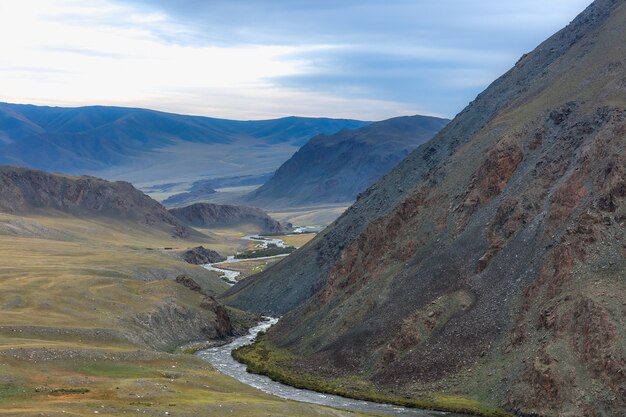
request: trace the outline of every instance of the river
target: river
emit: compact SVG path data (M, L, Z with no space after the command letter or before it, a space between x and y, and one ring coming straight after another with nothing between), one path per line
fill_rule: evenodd
M351 399L334 395L320 393L313 391L295 388L272 380L268 377L246 372L246 365L240 363L233 359L231 353L234 349L252 343L260 331L265 331L279 320L274 318L267 318L251 329L248 335L235 339L232 343L222 346L208 349L198 352L198 356L212 364L217 370L261 391L286 399L315 404L353 411L362 412L378 413L387 416L399 416L439 417L443 416L458 417L463 416L456 414L415 409L391 405Z
M222 278L230 285L233 285L237 283L237 278L241 275L240 271L217 267L216 265L220 265L245 261L256 260L262 260L278 258L288 256L288 254L282 254L273 256L247 259L237 259L233 256L228 256L226 261L202 265L205 269L220 273ZM278 247L282 248L286 247L285 242L281 239L265 237L266 236L255 235L248 235L242 239L257 242L257 248L262 249L267 249L269 244L272 244Z

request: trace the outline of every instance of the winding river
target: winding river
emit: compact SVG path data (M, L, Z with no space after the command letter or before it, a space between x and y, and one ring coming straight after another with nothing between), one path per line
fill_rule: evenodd
M237 259L233 256L228 256L226 261L202 265L204 268L208 270L220 273L222 278L230 285L233 285L237 283L237 279L241 274L241 272L225 268L221 268L216 266L217 265L223 266L224 264L241 262L244 261L273 259L288 256L288 253L279 255L249 259ZM286 245L282 239L271 238L258 235L249 235L242 238L246 240L257 242L257 247L261 249L267 249L269 244L272 244L283 249Z
M320 393L313 391L295 388L272 380L268 377L247 372L245 365L238 362L232 358L231 353L234 349L252 343L260 331L265 331L279 320L274 318L267 318L251 329L248 335L235 339L232 343L219 347L212 348L197 352L198 356L212 364L217 370L261 391L286 399L332 407L351 411L377 413L387 416L405 416L438 417L442 416L461 417L461 415L449 413L407 408L391 405L351 399L334 395Z

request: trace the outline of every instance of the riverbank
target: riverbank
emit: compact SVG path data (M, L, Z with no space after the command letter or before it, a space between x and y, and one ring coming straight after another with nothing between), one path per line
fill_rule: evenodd
M395 396L390 393L386 393L364 381L349 377L343 378L326 378L307 373L300 369L296 372L286 364L296 361L292 354L283 349L279 349L272 345L264 334L260 334L254 343L242 346L232 352L233 358L246 366L248 372L266 376L273 380L299 389L303 389L371 402L391 404L404 407L489 417L514 417L513 415L496 407L473 400L453 395L433 394L423 398L407 398Z
M294 246L286 244L285 239L290 238L286 236L276 236L270 237L263 235L256 234L244 236L242 239L254 244L254 249L232 255L227 257L226 261L219 262L202 265L205 269L219 273L223 281L232 286L238 282L242 275L242 271L234 268L228 268L227 264L232 264L256 261L260 261L277 260L287 256L298 248ZM306 243L316 234L303 232L293 235L300 237L299 242ZM302 235L308 235L303 240ZM263 266L268 266L266 261ZM260 270L253 272L261 272Z
M269 319L260 323L250 330L250 334L239 338L228 345L209 349L196 353L199 357L212 364L217 370L261 391L286 399L298 401L302 403L310 403L358 413L372 413L376 415L381 415L397 417L440 417L444 415L448 417L463 417L460 415L443 413L436 411L402 407L389 404L372 402L292 387L273 380L266 376L247 372L246 365L236 361L232 356L232 351L243 346L251 344L259 334L261 335L278 320Z

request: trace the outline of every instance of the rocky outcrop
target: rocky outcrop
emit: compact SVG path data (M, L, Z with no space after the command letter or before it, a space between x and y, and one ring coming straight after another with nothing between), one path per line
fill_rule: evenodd
M131 336L133 340L159 350L170 350L193 341L219 340L228 337L228 327L223 316L210 309L191 308L173 303L169 303L159 306L151 311L139 315L126 324L134 330ZM226 321L228 317L226 312Z
M202 265L210 263L216 263L225 261L227 258L221 255L217 252L213 250L207 249L202 246L200 246L184 251L181 256L185 261L191 264L198 265Z
M225 294L227 303L261 313L285 314L279 323L268 332L265 343L292 358L282 365L293 375L315 374L375 387L376 392L418 399L441 392L493 403L523 416L621 416L626 408L626 304L626 253L626 103L622 81L626 78L626 3L615 0L598 0L568 26L527 55L485 91L431 141L422 146L362 195L348 211L304 248L260 274L241 281Z
M106 217L136 222L142 225L169 232L174 237L207 239L207 237L193 230L168 212L163 206L126 182L112 182L88 176L74 177L23 168L3 166L0 170L0 211L16 214L39 213L55 210L77 216L90 217Z
M353 202L358 194L366 189L396 165L418 146L429 140L450 121L446 119L423 116L414 116L390 119L354 130L344 130L331 136L321 135L312 139L279 168L270 180L245 198L251 203L269 207L288 206L299 206L324 203L338 203Z
M191 278L185 274L181 274L176 277L175 282L176 282L184 286L192 291L198 292L202 293L202 289L200 285Z
M208 310L214 313L216 317L216 329L220 337L225 338L234 335L234 331L232 323L229 315L227 310L224 305L211 296L206 296L200 304L201 308Z
M197 203L186 207L170 209L170 213L183 222L194 227L207 228L218 228L222 227L229 228L244 226L252 226L260 230L258 232L274 233L284 231L284 227L278 222L259 209L250 207L229 205L220 205L205 203Z

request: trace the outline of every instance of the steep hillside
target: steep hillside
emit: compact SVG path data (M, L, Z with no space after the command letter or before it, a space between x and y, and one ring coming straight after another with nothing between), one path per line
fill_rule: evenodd
M597 0L569 26L520 59L514 68L498 79L430 142L422 146L364 194L343 216L297 253L269 269L236 285L228 294L228 303L256 311L286 315L259 346L240 355L252 363L259 354L266 359L254 368L297 383L354 395L373 396L450 408L449 395L460 396L529 416L622 416L626 406L626 245L626 3L620 0Z
M182 238L192 237L207 240L208 238L184 224L171 214L160 204L126 182L111 182L92 177L71 177L23 168L0 166L0 211L19 215L48 213L52 210L58 211L81 217L106 217L118 220L127 220L148 227L166 231L175 237Z
M98 106L74 108L48 107L0 103L0 164L18 165L50 171L59 171L75 174L91 174L110 179L122 179L144 186L175 182L190 183L198 179L238 175L257 175L273 171L310 138L318 134L331 134L345 128L363 127L367 122L334 119L289 117L275 120L251 121L237 121L166 113L143 109Z
M209 228L235 228L241 226L253 226L257 228L259 232L280 232L284 230L283 226L260 209L250 207L229 205L221 205L202 203L197 203L186 207L170 209L170 213L183 222L194 227Z
M300 206L309 204L353 202L359 192L363 191L395 166L419 145L429 140L449 122L445 119L422 116L396 118L380 122L355 130L347 129L330 136L322 135L313 138L280 167L269 181L248 196L245 201L263 206Z

